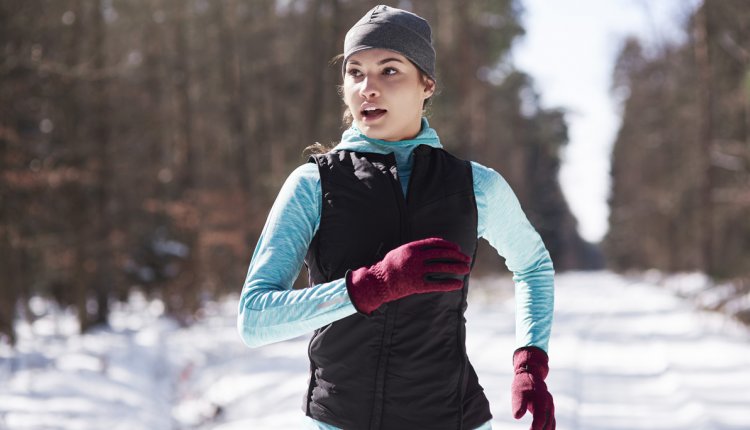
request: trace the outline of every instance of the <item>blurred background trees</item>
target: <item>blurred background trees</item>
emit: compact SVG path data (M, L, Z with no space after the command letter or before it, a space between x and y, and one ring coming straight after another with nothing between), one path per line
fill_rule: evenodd
M82 330L106 322L109 307L135 288L162 299L168 312L188 324L204 299L240 290L254 246L280 185L293 168L307 161L301 151L310 144L337 142L341 134L340 63L330 62L341 50L346 29L377 1L353 0L2 0L0 8L0 332L13 339L12 323L32 295L45 295L77 312ZM709 1L691 21L691 42L647 56L634 40L625 45L617 65L615 89L623 101L624 122L614 152L611 230L604 245L615 268L707 269L708 273L727 276L747 270L750 238L748 179L748 91L748 17L741 0ZM494 168L507 178L550 251L558 270L597 268L604 264L598 248L581 240L558 183L561 152L568 141L564 111L541 108L532 78L515 68L509 54L514 41L523 35L521 2L512 0L415 0L397 3L427 18L433 26L438 62L439 90L428 115L448 150ZM488 245L482 244L477 272L486 274L504 267ZM304 287L304 267L296 286Z
M689 36L684 44L648 52L634 40L627 41L622 50L615 69L613 93L621 97L623 120L613 151L610 229L603 243L610 264L619 270L653 268L669 272L699 270L717 279L742 279L750 288L750 211L750 9L743 0L705 0L686 24Z
M39 293L77 310L82 329L106 322L110 302L124 299L133 287L164 300L168 312L188 323L203 298L240 290L254 245L280 184L293 168L306 161L301 150L314 142L333 143L341 134L340 65L330 61L340 51L347 28L377 2L332 0L190 0L71 0L67 1L7 0L0 3L0 164L0 254L2 332L10 335L17 302ZM480 160L506 174L550 248L559 268L584 266L586 244L580 239L557 182L560 150L567 140L563 113L540 110L529 78L514 70L507 57L513 41L524 32L519 23L520 5L510 0L473 2L413 1L410 6L433 23L439 60L440 94L435 100L432 119L447 147L463 156ZM484 247L487 261L478 271L498 270L498 260Z

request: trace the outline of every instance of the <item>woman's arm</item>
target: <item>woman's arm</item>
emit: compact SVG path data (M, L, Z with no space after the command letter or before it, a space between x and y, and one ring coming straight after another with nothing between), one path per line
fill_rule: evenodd
M487 240L505 259L506 265L512 273L515 286L516 318L516 347L535 346L547 351L552 323L554 303L554 268L549 254L537 232L527 219L513 191L503 177L493 169L471 162L472 166L478 214L478 234Z
M345 279L341 279L299 290L293 290L292 286L300 271L309 245L320 224L321 198L320 181L317 165L309 163L296 169L285 182L271 210L255 249L241 294L237 326L244 343L251 348L299 336L356 312L347 293Z

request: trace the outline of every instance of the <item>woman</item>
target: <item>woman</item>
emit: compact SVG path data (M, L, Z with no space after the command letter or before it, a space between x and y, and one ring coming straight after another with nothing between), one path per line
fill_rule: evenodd
M422 116L424 105L435 92L435 57L429 24L414 13L378 5L357 22L345 36L343 97L353 122L333 151L314 156L290 175L277 197L252 258L240 301L238 329L246 345L254 347L298 336L314 330L309 349L311 374L303 408L313 429L491 429L489 403L466 354L464 315L470 270L479 236L487 239L505 259L516 284L518 349L512 354L515 373L512 385L513 413L519 419L528 409L533 415L532 429L555 429L554 405L544 382L548 371L547 349L553 312L553 265L537 232L529 223L510 187L497 172L480 164L457 159L442 149L437 133ZM310 288L293 291L292 286L303 260L309 271Z

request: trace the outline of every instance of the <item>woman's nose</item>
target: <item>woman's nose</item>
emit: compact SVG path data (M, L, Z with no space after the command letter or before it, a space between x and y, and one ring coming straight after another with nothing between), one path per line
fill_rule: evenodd
M375 80L369 77L365 77L361 82L360 93L361 96L368 99L379 96L379 89L376 84Z

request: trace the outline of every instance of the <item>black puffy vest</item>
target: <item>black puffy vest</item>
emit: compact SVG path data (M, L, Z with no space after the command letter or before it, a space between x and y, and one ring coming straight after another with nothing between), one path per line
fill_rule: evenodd
M491 419L489 405L465 352L465 313L468 282L467 276L463 288L454 292L417 294L383 305L369 316L357 313L315 330L309 345L311 376L303 407L308 416L347 430L409 430L420 429L441 430L472 429ZM310 157L319 167L323 197L320 227L312 241L305 259L312 285L343 278L347 270L371 265L381 260L387 252L405 243L429 237L441 237L459 244L464 253L474 256L477 244L477 211L470 163L458 159L441 149L420 145L413 151L414 163L405 200L398 178L394 155L354 152L344 150Z

